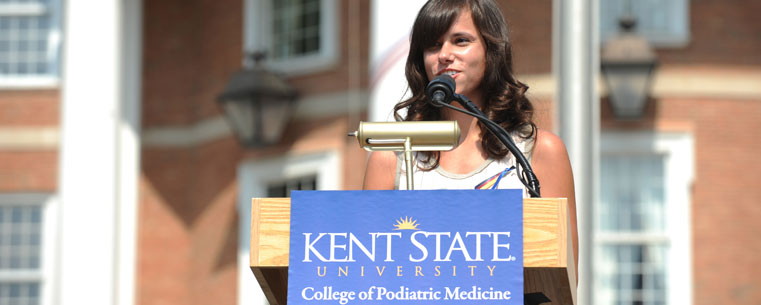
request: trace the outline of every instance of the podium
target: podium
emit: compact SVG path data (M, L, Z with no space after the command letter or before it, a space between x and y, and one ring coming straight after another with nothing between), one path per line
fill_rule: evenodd
M569 227L569 218L566 199L550 198L525 198L523 206L524 294L545 297L551 301L541 304L576 304L576 277L572 247L572 238ZM287 301L287 284L289 253L290 213L290 198L253 198L252 203L250 253L250 267L269 302L272 305L285 305Z

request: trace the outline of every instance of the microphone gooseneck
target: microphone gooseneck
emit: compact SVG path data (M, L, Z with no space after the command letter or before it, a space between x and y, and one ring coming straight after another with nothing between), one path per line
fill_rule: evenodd
M519 179L526 187L531 197L540 198L540 185L538 179L534 173L530 164L523 154L517 147L510 137L506 130L498 124L487 118L485 114L471 101L466 97L462 95L454 93L455 89L455 83L453 78L448 75L444 74L437 77L429 83L426 89L426 93L432 105L438 107L445 107L476 117L492 134L496 136L513 155L516 159L516 167ZM466 110L450 105L452 99L461 104Z

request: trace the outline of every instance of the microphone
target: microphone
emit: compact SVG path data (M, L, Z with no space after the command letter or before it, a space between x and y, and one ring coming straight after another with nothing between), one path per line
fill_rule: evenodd
M441 74L428 83L426 89L426 93L429 98L432 105L437 107L441 107L445 104L449 104L454 96L455 86L455 81L450 75L446 74Z

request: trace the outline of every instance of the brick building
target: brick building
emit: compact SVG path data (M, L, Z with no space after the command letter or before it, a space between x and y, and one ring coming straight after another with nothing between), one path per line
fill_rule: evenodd
M247 265L248 199L276 194L291 188L360 189L366 155L346 133L366 118L385 60L403 60L390 47L387 53L373 51L378 2L369 0L328 0L269 2L261 0L127 1L105 0L95 4L61 0L32 2L0 1L0 305L26 297L33 304L79 303L83 298L95 304L244 304L261 302ZM641 18L640 29L656 48L659 64L644 118L628 122L614 117L607 98L601 99L601 201L595 205L594 247L593 282L595 304L757 304L761 299L761 282L754 275L761 265L754 253L761 249L758 199L761 167L753 162L761 145L753 133L761 123L761 22L754 16L761 8L759 1L681 0L673 1L633 1L632 12ZM269 68L283 73L300 94L295 112L279 144L249 149L240 145L215 100L234 72L241 68L244 50L270 49ZM553 69L553 1L499 1L511 27L516 69L536 105L539 126L551 130L557 126ZM320 44L290 53L270 47L298 43L273 34L271 25L291 17L289 4L317 17L289 30L303 37L319 37ZM615 33L614 20L626 10L626 1L600 1L602 42Z

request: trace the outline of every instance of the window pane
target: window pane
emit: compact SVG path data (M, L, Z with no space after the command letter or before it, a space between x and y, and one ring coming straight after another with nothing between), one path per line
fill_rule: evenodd
M308 176L270 184L268 186L267 197L290 197L290 192L293 190L315 190L317 177L316 175Z
M307 55L319 52L320 32L320 0L273 0L272 5L273 10L272 23L272 35L273 39L272 54L275 59L281 59Z
M54 23L59 14L49 0L30 0L26 1L16 0L2 0L0 4L10 8L14 7L23 8L19 14L14 11L0 12L0 77L8 77L53 76L57 73L58 47L56 40L52 38L58 30Z
M601 160L601 201L598 213L598 230L602 232L664 232L666 228L665 218L666 214L664 180L664 166L665 158L661 155L642 155L640 156L603 156Z
M2 206L0 209L0 269L23 270L34 270L39 269L40 265L41 237L41 206Z
M4 66L6 71L0 71L0 73L7 74L26 75L31 74L36 71L40 63L44 63L46 68L42 74L49 74L51 70L47 63L46 55L48 52L48 33L50 29L47 26L47 22L41 19L49 18L46 16L0 16L0 19L5 19L0 24L0 32L4 32L4 37L0 38L3 43L1 47L3 51L0 57L0 65Z
M42 224L43 220L42 210L44 206L42 200L30 200L18 197L22 199L15 199L13 195L8 196L4 195L0 199L0 305L13 304L39 304L43 274L41 267Z
M288 197L286 194L286 190L285 185L279 184L275 184L277 185L272 185L268 187L267 193L267 197Z
M666 267L668 263L666 259L667 246L639 245L607 245L598 248L596 260L597 264L596 269L596 296L595 304L599 305L616 304L666 304Z
M6 4L25 3L23 4L30 3L36 3L45 4L49 3L49 0L0 0L0 4Z
M686 43L688 38L688 19L689 2L685 0L605 0L600 2L600 34L601 42L605 42L619 32L618 20L621 16L630 14L637 18L637 25L635 30L656 45L676 45Z
M35 282L22 282L14 283L0 282L0 305L8 305L12 304L25 305L33 305L40 304L40 284Z

